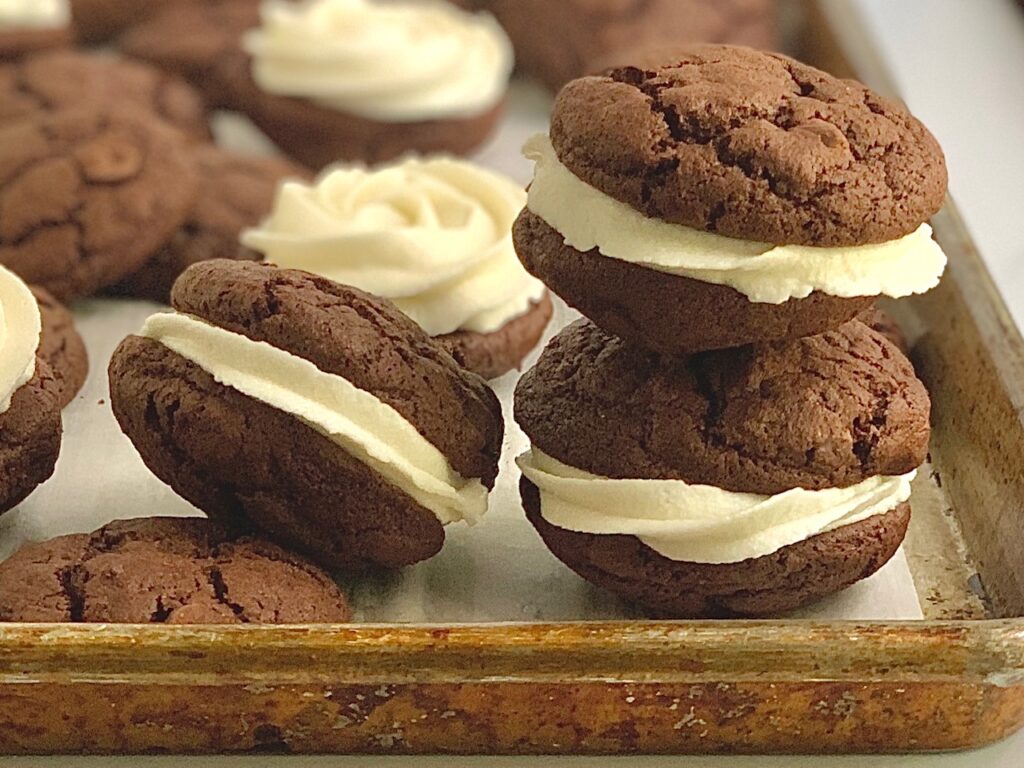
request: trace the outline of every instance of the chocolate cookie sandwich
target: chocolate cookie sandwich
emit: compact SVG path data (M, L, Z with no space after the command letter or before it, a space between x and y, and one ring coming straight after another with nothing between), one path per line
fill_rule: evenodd
M210 137L205 107L199 94L182 80L143 63L120 59L111 56L71 50L60 50L33 55L19 62L0 67L0 124L31 118L38 115L75 107L94 108L100 107L136 108L155 115L191 137L207 141Z
M664 617L705 617L779 614L844 588L872 574L894 554L903 539L909 519L910 482L926 455L929 433L929 398L905 357L886 339L856 320L814 337L676 357L660 356L610 336L588 321L579 321L558 335L516 388L515 415L533 445L518 461L523 474L521 490L527 516L555 555L584 578Z
M468 369L490 379L517 367L538 342L553 312L544 285L524 270L513 248L509 229L526 200L526 193L509 179L465 161L442 157L407 160L369 170L362 167L331 167L312 184L288 182L281 186L272 214L258 227L243 233L242 243L280 267L302 269L389 299L445 347Z
M527 269L605 330L661 353L678 354L809 335L834 328L866 309L880 295L899 297L927 291L937 283L947 261L925 222L942 205L947 184L943 153L927 129L901 106L885 100L858 83L838 79L783 56L729 46L691 46L644 68L624 67L569 83L556 99L550 135L532 138L525 151L537 165L527 204L514 229L515 248Z
M388 302L308 273L239 261L215 260L193 265L178 279L171 296L175 312L153 315L138 335L127 338L116 351L109 366L112 407L118 421L152 472L217 522L255 526L274 541L331 568L401 567L433 556L443 545L445 524L479 519L486 511L488 492L495 480L504 427L499 402L481 378L462 370L448 353Z
M512 44L490 14L470 14L442 1L373 3L366 0L310 0L298 3L270 0L262 5L261 25L245 34L242 50L226 60L221 71L225 92L231 94L232 105L246 114L285 152L313 169L340 160L384 161L408 152L465 154L483 143L490 135L501 112L513 64Z
M42 327L40 308L35 297L23 281L10 271L0 267L0 515L22 501L38 486L52 475L60 449L62 430L59 384L45 361L40 359Z
M48 365L53 376L56 396L61 409L69 404L84 385L88 372L88 356L84 341L76 329L72 313L44 289L30 285L31 292L37 301L41 320L41 330L37 355Z
M0 565L0 622L219 624L263 623L268 624L339 623L352 619L346 597L326 573L307 561L268 542L233 532L202 518L145 518L114 522L90 534L75 534L27 545Z
M162 248L137 271L110 289L110 293L168 303L174 281L189 265L214 258L229 258L245 260L260 260L259 254L240 244L239 237L242 231L259 223L271 210L279 183L286 179L302 180L308 178L308 172L284 159L240 154L221 149L213 145L202 145L196 148L194 156L199 172L199 193L191 214L181 227Z
M70 13L67 0L1 0L0 5L0 62L13 61L33 52L70 45L75 38L70 22Z
M31 283L43 287L61 301L89 295L137 271L183 224L195 201L198 181L194 157L183 135L160 120L138 110L82 109L63 110L0 127L0 262Z

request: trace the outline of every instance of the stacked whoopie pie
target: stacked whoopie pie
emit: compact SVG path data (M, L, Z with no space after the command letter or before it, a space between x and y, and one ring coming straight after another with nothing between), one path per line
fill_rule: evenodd
M895 553L907 530L911 479L927 454L930 400L907 358L890 340L858 319L879 295L898 297L926 291L938 283L946 262L925 221L943 204L947 176L942 151L925 127L906 111L855 82L840 80L786 57L729 46L692 46L569 83L557 97L549 136L535 137L525 151L537 164L527 203L514 228L515 249L526 268L587 317L560 333L516 388L515 413L533 447L518 459L525 512L553 553L581 576L660 615L682 617L776 614L820 598L871 575Z

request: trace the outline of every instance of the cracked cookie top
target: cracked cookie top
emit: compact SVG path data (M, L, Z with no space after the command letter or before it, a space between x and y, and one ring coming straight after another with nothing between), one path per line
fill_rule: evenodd
M28 282L42 286L60 300L89 295L137 270L183 224L197 195L198 175L195 163L184 136L155 117L134 110L67 109L0 128L0 261Z
M629 65L569 83L556 98L550 135L559 159L580 179L650 217L742 239L779 244L846 246L885 242L910 234L941 207L947 186L945 159L936 139L907 110L853 81L839 79L785 56L725 45L694 45L648 53Z
M196 518L150 518L114 522L91 534L70 535L26 546L0 566L0 621L152 623L188 624L203 623L277 623L346 622L352 617L345 596L327 574L301 558L265 541L237 535L207 520Z
M729 491L774 494L796 487L814 490L851 486L874 475L906 475L925 459L929 435L929 397L910 364L892 343L857 320L836 330L794 341L736 348L677 358L663 358L610 336L585 320L569 326L552 341L534 368L522 377L515 396L515 417L536 447L567 465L610 478L673 479L715 486Z

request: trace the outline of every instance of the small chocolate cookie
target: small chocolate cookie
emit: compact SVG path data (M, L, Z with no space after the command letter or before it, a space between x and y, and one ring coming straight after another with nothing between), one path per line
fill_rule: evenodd
M0 125L67 108L82 107L92 108L105 106L123 108L137 107L161 118L191 137L207 141L210 137L205 107L199 94L182 80L145 64L87 52L63 50L31 56L18 63L0 67Z
M70 109L0 127L0 262L30 283L43 286L61 301L88 295L136 271L183 224L195 201L198 181L194 159L182 135L156 118L137 111Z
M60 450L62 433L61 406L58 398L59 384L45 362L37 357L35 375L15 392L9 408L0 415L0 514L7 511L22 501L38 486L52 475Z
M189 266L197 262L217 258L230 258L255 261L261 259L259 254L239 244L239 235L243 229L256 225L270 212L279 183L286 178L308 179L307 171L283 159L237 154L209 145L204 145L196 148L195 156L200 176L199 194L191 216L165 246L135 273L111 288L111 293L167 303L175 280Z
M332 441L293 416L218 383L203 369L154 340L129 336L115 352L109 368L114 414L152 472L217 521L253 523L274 539L330 567L357 569L373 566L398 567L431 557L441 548L445 533L436 516ZM176 309L256 341L268 343L314 363L322 371L340 376L394 408L447 458L453 470L464 478L479 478L487 488L493 488L503 433L500 404L481 379L461 369L447 352L393 306L360 291L306 273L247 262L216 260L191 266L175 284L171 302Z
M669 42L733 43L768 49L777 47L776 20L777 0L557 0L458 0L457 4L470 8L491 10L505 28L515 47L517 64L522 71L541 80L554 89L573 79L598 70L605 63L622 57L624 51L637 47Z
M39 304L41 319L41 334L38 355L49 367L55 380L57 398L61 408L69 404L84 385L88 372L88 357L84 341L75 328L73 314L44 289L32 285L30 289Z
M715 486L729 491L774 494L795 487L813 489L850 486L874 475L902 475L921 465L928 447L930 401L908 360L888 340L856 320L836 330L790 342L743 347L676 358L659 357L609 335L587 321L577 321L553 339L534 368L523 375L515 394L515 418L539 449L567 464L604 477L674 479Z
M535 368L524 375L515 393L515 416L535 447L567 465L608 478L675 479L741 493L777 494L793 488L820 489L851 486L875 475L905 475L925 461L929 435L929 399L908 361L888 340L856 320L822 335L789 342L711 352L684 358L659 357L608 335L587 321L570 325L550 343ZM867 577L890 558L902 539L909 515L909 506L786 547L765 557L718 565L670 561L632 536L598 536L556 528L542 520L536 488L525 479L520 487L528 516L556 555L581 575L657 612L677 616L722 615L728 613L770 614L796 607Z
M11 62L40 51L61 48L71 45L74 40L74 33L70 27L59 27L57 28L12 28L0 29L0 62Z
M114 522L90 534L69 535L25 546L0 566L0 622L43 622L209 624L267 623L271 624L338 623L351 621L351 612L344 594L327 574L301 558L263 540L243 536L201 518L146 518Z
M469 331L459 331L435 337L463 367L487 379L493 379L521 366L522 362L538 343L552 317L553 309L550 297L546 292L541 300L531 305L527 312L491 333L481 333Z
M582 578L644 608L658 618L725 618L741 616L771 616L795 609L846 588L878 571L895 553L904 539L910 518L910 504L904 503L888 513L830 531L781 549L769 555L728 564L691 563L669 560L632 536L591 534L569 531L550 524L541 516L539 495L535 486L522 478L521 494L526 514L551 552Z
M755 340L768 341L799 338L821 332L853 318L873 304L874 297L842 298L816 292L803 299L792 299L781 304L754 303L733 288L674 275L602 255L596 248L584 253L566 244L563 236L527 208L513 225L513 238L518 256L524 267L568 303L609 332L662 354L677 354L739 346Z

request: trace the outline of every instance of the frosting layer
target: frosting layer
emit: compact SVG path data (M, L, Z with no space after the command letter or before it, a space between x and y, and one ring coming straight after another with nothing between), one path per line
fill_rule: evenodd
M280 187L271 215L258 227L242 234L242 244L262 253L268 261L282 267L302 269L389 299L433 336L463 330L490 333L527 311L544 293L544 285L525 271L514 253L510 227L526 201L526 193L509 179L468 162L447 158L410 159L370 170L359 167L330 168L315 183L287 182Z
M70 21L70 10L68 0L0 0L0 28L59 28L67 26Z
M584 253L595 248L603 255L657 270L735 289L754 302L777 304L818 291L837 297L886 295L895 298L926 292L937 285L946 265L946 255L931 238L931 229L926 223L906 237L885 243L851 247L780 246L731 238L650 218L578 179L558 158L548 136L539 134L528 141L523 152L536 163L534 180L529 190L527 208L563 235L566 244Z
M155 340L207 371L217 382L292 415L325 436L371 468L438 517L443 524L464 520L475 523L487 509L487 490L479 479L465 479L453 471L445 456L392 407L342 377L323 372L311 362L276 347L218 327L181 313L158 313L148 319L139 335Z
M516 460L524 476L540 489L541 514L549 523L568 530L596 534L622 534L636 536L645 544L670 560L700 563L730 563L763 556L816 535L888 512L909 498L915 471L903 476L876 476L850 487L813 491L797 488L773 495L737 493L706 485L692 485L680 480L613 479L597 476L566 465L533 447Z
M0 413L8 411L14 393L34 376L35 372L37 351L40 343L41 319L38 303L24 282L6 268L0 267Z
M362 0L306 0L296 3L279 0L265 0L262 11L262 26L246 35L243 45L253 58L253 76L258 86L268 93L310 99L326 107L383 122L396 123L476 116L491 109L503 98L514 63L513 49L503 30L489 13L471 14L441 0L381 2Z

